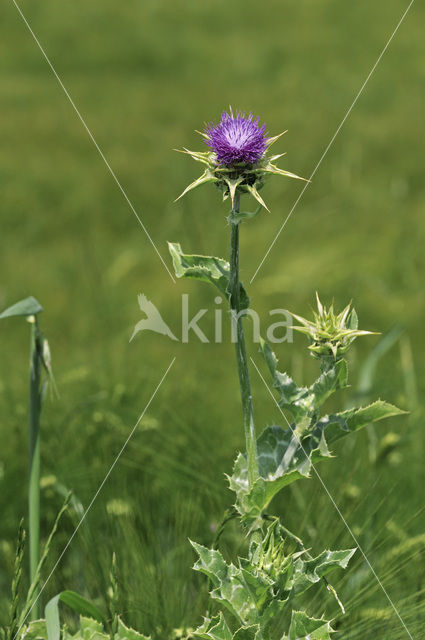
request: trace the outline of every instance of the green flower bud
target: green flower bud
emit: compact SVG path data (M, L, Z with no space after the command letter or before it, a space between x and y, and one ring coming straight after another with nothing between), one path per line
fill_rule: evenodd
M308 336L310 342L309 349L314 357L321 359L323 368L327 368L342 359L355 339L362 335L372 335L374 332L358 330L358 318L355 309L351 307L351 302L341 313L336 314L332 304L328 309L321 304L318 294L316 292L317 306L317 312L313 312L314 320L310 321L293 313L292 315L301 325L292 328Z

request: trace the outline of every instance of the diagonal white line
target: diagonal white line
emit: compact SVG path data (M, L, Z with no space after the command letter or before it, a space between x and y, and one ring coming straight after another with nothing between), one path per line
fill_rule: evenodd
M339 508L321 477L312 463L311 467L344 524L368 566L384 593L391 606L405 630L411 640L413 640L413 636L411 634L389 595L375 571L358 541L351 528L345 519ZM257 365L252 357L250 359L261 379L291 431L293 436L298 442L305 455L309 457L298 437L295 433L273 394L272 390L267 383Z
M390 44L413 4L415 0L411 0L407 8L404 12L390 37L378 57L375 63L366 78L348 110L343 118L308 179L288 214L267 250L250 281L252 283L272 249L301 199L303 195L320 166L351 112L369 81Z
M152 238L122 186L100 147L70 95L42 46L35 34L17 3L16 0L12 1L34 40L67 98L102 159L130 208L147 237L154 250L174 283L175 280Z
M40 590L38 595L16 633L13 640L17 640L16 639L21 629L41 595L50 579L66 552L98 496L106 482L111 474L122 454L148 409L174 363L177 357L174 357L170 363L157 386L151 396L144 409L113 462L97 490L80 520L77 525L68 541Z

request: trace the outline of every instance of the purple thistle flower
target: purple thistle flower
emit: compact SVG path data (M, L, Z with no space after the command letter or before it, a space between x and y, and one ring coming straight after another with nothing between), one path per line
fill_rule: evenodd
M205 142L216 155L218 163L228 166L238 163L245 163L253 165L258 162L265 152L267 147L268 139L265 134L266 125L259 126L259 117L254 119L252 114L247 115L240 110L235 117L231 108L230 113L222 112L220 123L207 125L205 132L207 136Z

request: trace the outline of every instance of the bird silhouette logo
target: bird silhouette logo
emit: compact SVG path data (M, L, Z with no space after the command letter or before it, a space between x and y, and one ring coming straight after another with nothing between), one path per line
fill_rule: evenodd
M148 330L165 335L175 341L180 341L173 333L162 317L155 305L143 294L138 294L138 302L140 309L146 316L146 318L139 321L135 326L129 342L133 340L137 333Z

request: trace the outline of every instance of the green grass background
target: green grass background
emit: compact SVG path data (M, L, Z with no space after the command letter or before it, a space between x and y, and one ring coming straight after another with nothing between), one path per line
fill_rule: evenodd
M194 281L173 284L10 0L0 8L1 140L0 169L1 201L0 308L33 294L45 308L40 322L50 342L60 398L46 403L42 419L43 537L47 534L61 502L57 483L71 489L83 506L87 506L174 355L175 364L44 592L43 602L63 588L75 589L103 606L112 551L117 553L122 608L126 622L157 638L165 638L174 627L198 625L206 605L206 581L191 572L193 557L188 537L210 545L218 522L232 498L224 478L243 439L233 350L230 344L174 343L162 336L144 333L129 344L132 328L140 318L136 294L143 292L154 301L175 331L179 332L181 293L189 293L191 305L210 309L202 326L211 336L215 291ZM169 267L165 241L180 241L185 251L227 256L227 211L214 188L205 187L173 205L174 198L199 174L198 166L171 149L203 147L195 131L229 105L261 115L272 135L288 128L275 150L288 152L280 166L305 176L310 174L405 9L408 1L390 0L384 3L304 0L232 0L24 1L19 4ZM424 93L423 4L416 2L249 290L254 308L265 318L270 308L283 307L307 315L315 293L341 307L353 298L362 327L387 334L396 323L405 328L402 336L379 363L371 393L411 410L410 416L386 422L334 447L338 457L319 471L415 639L424 638L424 450L422 397L425 385L424 348ZM5 621L18 521L26 512L27 450L28 327L22 320L7 320L0 325L0 621ZM409 637L359 552L348 570L333 578L348 611L345 617L322 585L308 602L311 613L332 616L343 640ZM353 546L350 536L319 482L313 478L284 491L272 508L314 550ZM274 178L263 192L272 211L243 226L240 272L246 285L300 192L302 183ZM301 336L276 350L282 367L308 383L316 370ZM256 372L252 372L258 428L282 420ZM380 338L368 337L352 352L352 389L340 398L340 407L352 400L363 362ZM52 567L79 518L71 511L57 537L49 561ZM236 550L243 542L231 527L223 540L224 550ZM393 449L385 444L388 431L400 436Z

